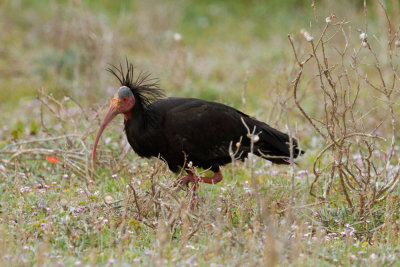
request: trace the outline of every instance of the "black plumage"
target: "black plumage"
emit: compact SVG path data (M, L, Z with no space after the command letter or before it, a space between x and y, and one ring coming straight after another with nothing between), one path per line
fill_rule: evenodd
M290 157L290 143L289 136L229 106L219 103L193 98L165 98L162 91L159 87L157 80L151 79L149 75L141 73L135 80L133 75L134 69L132 65L127 62L127 70L125 74L122 66L110 68L109 71L118 78L122 86L114 98L117 106L125 100L127 94L132 93L132 104L127 108L110 108L111 118L107 114L107 120L111 120L117 113L123 113L125 117L125 129L128 141L135 152L141 157L161 157L167 164L171 171L177 172L186 167L188 163L192 162L194 166L219 172L219 167L231 162L229 151L230 144L236 150L236 144L240 142L238 157L242 160L246 158L251 149L251 144L246 125L251 132L255 128L256 139L254 141L253 153L256 155L278 164L288 164ZM297 141L293 138L293 159L304 153L299 150ZM99 130L98 139L108 121ZM96 139L93 155L93 160L97 143Z
M248 132L241 118L251 130L256 127L255 132L258 136L258 141L254 143L253 152L257 155L279 164L288 164L290 156L289 143L289 136L231 107L218 103L192 98L167 98L156 101L145 107L137 107L132 110L132 119L125 121L125 129L129 143L137 154L143 157L160 156L165 160L172 171L176 172L187 163L191 161L194 166L201 167L205 169L211 168L214 172L218 171L220 166L227 164L232 160L229 154L229 147L232 143L234 151L236 144L241 140L239 151L240 159L244 159L250 151L250 140L247 136ZM294 140L294 158L299 155L296 140ZM155 120L151 123L146 124L145 119L150 114ZM273 156L269 158L263 155Z

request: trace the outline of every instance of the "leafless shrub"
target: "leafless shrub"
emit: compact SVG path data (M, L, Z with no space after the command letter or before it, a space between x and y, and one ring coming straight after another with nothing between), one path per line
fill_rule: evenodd
M62 158L61 162L67 170L76 174L77 176L91 180L96 174L91 172L90 163L90 148L86 145L86 140L91 131L93 122L86 116L81 107L74 99L66 95L61 101L48 94L43 89L38 91L38 99L41 104L40 109L40 119L42 132L41 136L33 138L30 140L19 141L10 144L1 149L0 152L5 157L1 161L7 165L12 166L16 164L21 160L29 158L42 160L49 156ZM86 132L80 132L79 126L76 122L78 116L80 124L86 123L88 127ZM52 126L47 125L45 117L51 118ZM43 115L47 114L51 116Z
M380 205L389 197L398 184L400 177L400 165L395 144L397 124L395 102L397 94L396 84L399 80L398 65L399 56L395 43L398 38L400 28L394 29L383 5L379 2L387 20L387 35L378 37L368 30L366 5L364 2L365 20L364 29L358 31L360 41L352 40L351 35L354 31L347 20L341 20L332 14L326 17L324 24L317 29L313 28L309 31L302 30L302 34L309 47L309 55L300 56L295 47L296 42L289 34L289 38L299 70L293 85L295 103L308 122L320 136L324 143L324 147L315 158L313 166L314 179L311 184L309 191L312 196L322 200L332 199L338 194L343 194L349 208L358 212L361 221L376 213L375 205ZM299 102L298 94L302 89L300 83L304 70L313 70L319 89L318 95L313 95L314 101L320 102L319 114L312 114ZM315 5L314 4L315 24L319 26ZM380 117L376 116L378 108Z

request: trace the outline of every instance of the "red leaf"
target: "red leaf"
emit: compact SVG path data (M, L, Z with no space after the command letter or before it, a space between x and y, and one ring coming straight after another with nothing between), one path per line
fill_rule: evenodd
M56 164L59 160L60 162L60 158L56 158L52 156L46 156L46 160L54 164Z

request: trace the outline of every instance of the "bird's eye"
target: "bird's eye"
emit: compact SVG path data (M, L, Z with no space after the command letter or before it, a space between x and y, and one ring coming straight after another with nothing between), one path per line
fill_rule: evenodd
M123 100L125 102L128 100L127 97L124 97Z

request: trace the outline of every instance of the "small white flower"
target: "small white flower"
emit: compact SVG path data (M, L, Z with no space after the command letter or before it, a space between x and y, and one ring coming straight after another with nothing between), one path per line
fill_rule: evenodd
M306 39L309 43L310 42L314 40L314 37L310 35L308 35L307 37L306 35Z
M362 42L362 47L365 48L369 47L368 46L368 43L365 41Z
M252 141L255 143L257 143L259 140L260 139L258 135L252 135Z
M181 34L176 32L176 33L173 34L173 36L174 40L178 42L182 40L182 35Z
M327 16L325 20L327 24L331 23L331 21L332 21L330 16L328 16L328 18Z
M310 42L314 40L314 38L311 34L306 31L307 30L302 29L301 32L301 33L305 38L308 42Z
M362 32L359 37L360 37L361 40L365 41L367 38L367 34L363 32Z
M31 191L30 187L24 187L20 188L20 190L21 193L27 192L30 192Z

